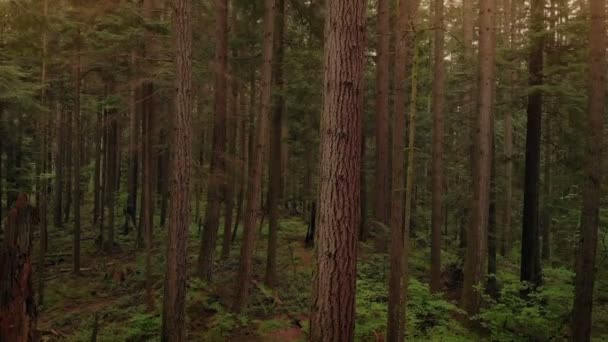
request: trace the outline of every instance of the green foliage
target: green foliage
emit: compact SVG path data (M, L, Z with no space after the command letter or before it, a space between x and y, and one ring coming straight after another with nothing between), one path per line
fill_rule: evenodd
M573 297L572 272L562 268L556 269L548 268L544 270L545 280L545 285L536 292L532 292L526 299L522 297L521 292L526 286L517 282L506 283L500 292L500 298L496 301L489 298L485 298L490 304L481 310L481 312L476 318L490 333L493 341L547 341L564 338L564 329L568 323Z
M147 341L158 334L158 331L160 331L161 325L161 317L157 314L137 314L130 320L129 329L126 335L126 341L136 342L137 341Z

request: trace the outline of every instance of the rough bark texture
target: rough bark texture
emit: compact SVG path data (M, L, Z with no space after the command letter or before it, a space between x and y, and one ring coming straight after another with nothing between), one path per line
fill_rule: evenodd
M602 169L603 148L602 137L605 108L606 75L606 33L605 0L590 0L591 26L589 33L589 88L585 148L586 157L584 174L583 203L581 216L580 235L576 267L575 294L572 317L572 341L581 342L591 341L591 332L594 280L596 272L596 258L598 238Z
M431 233L431 275L430 288L432 292L437 292L441 290L441 243L442 239L441 226L443 222L444 180L444 122L445 84L444 45L443 10L444 5L442 0L434 0L434 55L433 86L432 90L433 94L433 127L432 170L432 196Z
M33 222L31 213L32 209L25 194L20 193L14 206L9 212L6 222L3 244L0 254L0 341L35 341L36 320L37 316L33 285L31 251L32 247L31 232Z
M366 11L366 0L336 0L327 3L327 9L325 27L323 112L321 118L320 168L319 175L320 182L315 251L316 261L314 270L310 327L311 341L354 341L355 309L356 255L357 231L361 221L360 204L361 120L363 100L363 87Z
M263 162L266 155L272 105L271 87L272 83L272 68L274 44L274 25L276 9L274 0L265 0L264 26L263 59L261 86L261 107L257 124L257 128L251 153L249 169L249 178L247 190L247 202L245 210L243 240L241 247L239 271L237 277L237 287L232 309L235 313L240 313L247 303L249 293L249 285L252 272L256 238L256 229L259 225L263 213L261 204L262 192Z
M207 197L207 206L201 246L199 254L199 264L198 271L201 277L207 280L211 280L213 268L213 262L218 232L222 204L224 200L226 177L225 155L226 147L226 125L227 81L226 72L227 68L228 34L228 5L226 0L215 0L216 29L215 36L216 40L215 53L215 110L211 161Z
M224 217L224 226L222 242L222 247L221 256L223 260L229 257L231 241L232 226L234 210L234 196L236 176L236 171L238 167L236 160L237 121L239 97L239 90L238 83L236 79L236 74L233 67L231 74L230 86L231 92L229 111L226 122L227 126L226 139L227 137L226 170L225 204ZM232 19L235 27L236 23L236 16L233 11Z
M534 287L542 284L540 230L539 205L540 155L541 141L542 93L540 89L534 89L528 96L525 165L524 196L522 226L521 266L520 275L520 280L530 283ZM543 12L544 0L532 0L531 5L531 30L534 35L531 39L531 48L529 58L529 85L533 87L542 85L543 61L543 39L540 33L543 29Z
M374 215L376 220L386 226L389 226L390 214L390 200L391 196L389 166L390 168L389 150L390 136L389 123L389 84L390 54L389 50L390 40L390 0L378 0L378 27L376 83L375 114L375 139L376 145L375 168L374 211Z
M387 342L402 341L404 333L401 329L405 311L401 306L403 293L402 292L402 282L406 275L403 274L403 258L405 251L403 231L404 222L403 207L404 196L403 191L404 179L405 120L407 89L407 63L409 45L413 44L413 24L418 5L418 0L400 0L398 7L398 17L395 30L396 34L396 55L395 60L400 62L395 63L394 78L395 97L394 102L394 113L392 123L393 134L392 145L392 162L391 219L390 223L391 231L390 258L389 293L388 309Z
M276 11L274 41L274 51L275 55L274 70L274 86L277 92L274 96L274 106L271 126L269 156L268 160L269 164L268 202L269 222L268 245L265 282L268 286L272 287L276 286L277 278L277 242L279 226L279 204L281 200L282 184L283 142L282 134L283 128L283 118L284 98L282 94L283 88L283 62L284 50L283 35L285 23L285 9L284 0L276 0Z
M187 249L188 229L190 222L190 176L192 164L192 27L192 0L176 0L173 5L173 27L176 75L175 80L175 114L172 127L173 133L171 134L173 150L171 161L169 224L168 233L165 283L164 288L161 341L180 342L186 340L185 316L185 297L187 278Z
M481 293L474 288L485 281L487 253L487 232L490 197L490 188L492 149L491 145L493 130L493 94L495 75L495 13L496 5L495 0L481 0L479 15L479 98L476 131L476 144L474 160L476 177L473 186L473 201L471 223L467 236L467 241L464 270L464 282L461 300L463 308L471 315L477 313L479 309Z

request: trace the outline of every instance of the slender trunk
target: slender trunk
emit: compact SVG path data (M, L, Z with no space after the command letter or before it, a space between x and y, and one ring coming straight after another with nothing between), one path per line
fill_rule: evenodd
M67 223L69 219L72 202L72 185L73 177L72 179L73 159L74 146L73 135L74 131L73 126L73 113L74 109L73 108L65 113L66 117L65 130L65 142L63 151L64 155L65 169L66 172L65 177L65 199L63 211L63 222Z
M77 275L80 273L80 246L81 224L80 210L81 202L81 189L80 185L81 171L81 151L82 143L81 132L80 97L81 79L80 53L81 37L80 28L78 28L75 39L76 52L75 57L74 75L75 95L75 104L73 112L74 120L74 192L73 196L74 200L74 220L73 225L74 229L73 242L73 273Z
M494 157L491 162L490 196L490 200L488 218L488 236L487 234L488 254L487 276L486 292L490 297L495 299L498 297L497 276L497 240L496 209L496 195L497 191L496 174L496 160ZM492 138L492 146L491 148L494 156L495 150L495 138L493 133Z
M226 166L225 162L226 142L226 124L227 82L226 72L227 68L228 34L228 5L227 0L215 0L216 25L215 68L214 106L215 111L213 133L213 149L210 167L207 197L207 206L198 263L198 272L201 277L209 281L212 277L214 256L215 252L222 204L224 200L226 180Z
M364 93L363 88L366 12L366 0L335 0L327 3L325 27L324 66L323 112L321 118L321 133L320 154L318 223L315 248L316 261L314 270L310 327L310 337L312 341L354 341L357 233L361 218L360 205L361 122Z
M64 180L64 159L65 141L64 136L65 126L64 111L59 97L56 106L57 117L56 122L56 139L55 162L55 179L54 218L54 224L55 228L62 227L63 198Z
M246 305L248 300L250 279L252 272L256 238L256 229L261 221L262 211L261 199L262 191L263 163L266 154L272 104L271 88L272 84L272 74L274 31L274 23L276 11L275 0L265 0L264 25L263 58L261 88L261 107L257 124L257 128L251 155L249 170L249 184L247 190L247 203L245 213L243 239L241 249L240 264L237 279L237 288L232 310L237 313L241 312Z
M551 228L551 217L550 206L552 186L551 181L551 125L549 113L545 113L545 145L544 154L543 197L542 220L541 226L542 230L542 260L546 262L550 262L550 256L551 248L550 244Z
M386 226L389 226L390 216L390 198L391 194L389 169L390 165L389 148L390 139L389 118L389 85L390 53L389 49L390 41L390 0L378 0L377 4L378 8L378 34L377 51L376 90L375 107L376 111L375 122L375 138L376 144L374 206L374 215L376 220Z
M94 180L93 178L94 194L93 193L94 200L93 223L95 225L99 223L101 208L101 189L102 185L101 180L101 172L102 148L102 135L103 131L102 120L102 110L98 110L96 117L97 121L96 121L94 142L95 150Z
M444 123L445 83L444 48L443 7L444 7L443 0L434 0L434 58L433 101L433 138L432 161L432 201L431 228L431 275L430 288L432 292L436 292L441 291L441 243L442 239L441 226L443 221L444 173L444 163L443 159L444 149Z
M47 212L48 204L47 200L48 190L48 179L45 175L41 180L40 203L38 203L40 212L40 233L37 276L38 280L38 305L44 305L45 263L48 235L47 237L48 216ZM47 33L45 28L42 35L42 56L41 79L41 104L46 107L50 102L47 98L47 42ZM42 129L41 170L42 174L46 174L49 170L49 165L47 156L48 152L49 139L48 130L50 121L47 113L42 113ZM43 0L43 7L44 19L45 25L48 21L48 0ZM0 160L1 158L1 148L0 150ZM0 216L2 214L0 209Z
M277 92L274 97L274 109L272 117L270 136L270 143L268 163L268 201L269 223L268 244L265 283L271 287L275 287L277 280L277 238L279 227L279 204L281 200L282 177L281 170L283 154L282 147L282 139L284 98L282 94L283 88L283 63L284 49L283 45L285 20L284 21L285 11L284 0L276 0L276 10L274 42L274 52L275 56L274 69L274 86Z
M533 89L528 96L525 166L524 196L522 226L521 269L520 280L530 283L533 288L542 285L540 232L539 207L540 153L541 122L542 112L542 93L540 89ZM532 39L529 60L529 86L538 87L543 84L542 76L543 72L543 39L540 34L543 30L543 18L544 0L531 0L531 30L534 35Z
M402 292L407 275L403 274L404 268L403 261L407 246L403 245L406 240L403 230L404 224L404 175L405 121L407 81L407 69L409 53L415 41L413 27L418 6L418 0L399 0L398 16L396 27L396 53L395 60L400 62L395 63L394 78L395 88L394 111L392 126L393 131L392 152L392 159L391 226L389 293L387 334L388 342L402 341L405 333L402 329L405 316L405 308L401 306L405 301L405 293Z
M106 189L105 193L108 212L107 237L105 248L109 253L113 253L115 246L115 241L114 237L115 229L115 211L117 192L117 174L118 152L117 138L118 140L117 114L116 110L113 109L108 112L107 131L107 139L108 141L106 145L108 148L107 154L106 177ZM113 92L113 86L110 86L110 90Z
M591 21L589 35L589 83L587 121L585 133L585 161L583 194L579 240L576 268L575 293L572 316L572 341L581 342L591 341L591 330L594 286L594 278L596 271L596 260L598 237L601 188L603 148L603 119L605 111L606 71L606 27L605 0L590 0Z
M128 193L126 206L125 210L126 214L125 221L124 233L128 233L130 224L136 226L135 218L136 218L138 183L139 161L138 147L140 140L140 113L138 109L140 106L136 104L137 98L137 83L132 79L129 85L129 103L130 125L129 159L128 186ZM131 67L135 68L135 54L133 51L131 58Z
M479 95L478 112L476 128L476 144L474 160L476 177L473 186L473 198L470 227L468 231L464 270L464 282L461 300L463 308L471 315L478 313L480 302L480 293L475 288L485 280L487 251L487 231L490 197L490 183L491 173L493 122L493 94L495 75L495 15L496 5L495 0L481 0L479 15Z
M173 15L175 63L176 76L175 81L175 115L172 121L173 131L170 135L174 154L171 159L169 230L167 245L166 272L164 291L163 306L161 341L180 342L186 340L185 318L185 300L187 277L187 249L188 229L190 222L190 181L192 162L192 37L192 0L175 0L173 8Z

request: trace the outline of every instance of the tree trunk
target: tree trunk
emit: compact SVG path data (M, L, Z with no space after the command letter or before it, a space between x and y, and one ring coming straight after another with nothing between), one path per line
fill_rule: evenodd
M376 147L375 166L374 212L375 220L388 227L390 218L390 196L391 198L389 167L390 167L389 146L390 141L389 118L389 83L390 53L389 49L390 41L390 0L378 0L377 4L378 8L378 32L376 73L375 134Z
M432 203L431 226L431 275L430 288L432 292L436 292L441 291L441 243L442 239L441 226L443 222L444 172L443 149L444 151L444 125L445 79L444 53L443 0L434 0L434 39L433 102L433 137L432 160Z
M603 130L603 117L605 112L606 70L606 33L605 0L590 0L591 21L589 35L589 84L587 122L585 133L585 160L583 196L579 242L576 267L575 294L572 316L572 341L581 342L591 341L591 332L594 282L596 271L596 260L598 237L600 200L601 194Z
M265 0L264 25L263 58L261 86L261 107L257 124L257 130L251 152L249 171L249 184L247 188L247 201L244 219L244 229L240 257L240 264L237 279L237 288L232 310L239 314L247 304L250 279L252 272L256 238L256 229L261 221L262 211L261 198L262 192L263 162L266 155L272 105L272 70L274 43L274 24L276 11L275 0Z
M316 260L313 279L312 304L310 324L310 337L312 341L354 341L357 232L361 218L360 208L361 122L364 95L363 88L366 15L366 0L336 0L327 3L325 28L323 110L321 122L318 223L315 248Z
M75 100L75 104L73 113L74 119L74 192L73 196L74 200L74 220L73 225L74 229L73 242L73 273L77 275L80 274L80 246L81 224L80 210L81 202L81 189L80 185L81 171L81 154L82 140L81 136L80 103L81 74L80 65L81 61L80 54L81 37L80 28L78 28L75 38L75 44L76 50L74 72Z
M491 298L495 299L498 297L497 276L497 246L496 203L497 184L496 181L496 159L492 158L490 182L490 200L488 218L488 236L487 234L488 242L488 256L487 275L488 273L486 288L486 292ZM495 138L493 133L492 136L492 154L495 155ZM493 122L491 126L495 126Z
M487 243L487 231L490 197L493 123L493 94L495 75L495 15L496 5L495 0L481 0L479 15L479 96L476 135L476 145L474 158L476 178L473 187L473 198L471 218L471 225L468 231L464 270L464 282L461 300L463 309L471 315L478 313L480 303L480 294L475 287L484 282L486 273Z
M277 277L277 238L279 227L279 204L281 200L282 176L281 168L283 160L283 144L282 139L284 98L282 94L283 88L283 63L284 49L283 45L285 20L285 9L284 0L276 0L276 11L274 41L274 52L275 56L274 69L274 86L277 92L274 97L274 107L271 126L269 155L268 162L268 201L269 225L267 259L265 281L266 285L272 287L276 287Z
M138 185L139 161L139 155L140 129L140 114L137 96L137 85L134 79L130 81L129 88L129 100L130 128L129 155L128 185L127 187L128 193L125 211L126 215L125 220L124 233L128 233L130 224L136 226L137 199ZM131 67L136 69L135 52L131 53ZM141 237L139 233L137 237Z
M46 175L49 171L48 155L49 137L49 124L50 122L48 113L43 112L41 118L42 124L41 159L41 172L44 175L41 180L40 203L38 203L40 214L39 246L37 275L38 281L38 305L42 306L44 303L45 263L46 251L48 247L47 242L48 238L47 234L48 218L47 210L48 206L48 179ZM42 56L41 79L41 104L48 107L50 102L47 98L47 64L48 38L46 29L44 29L42 35ZM48 25L48 0L43 0L44 23ZM0 151L0 159L1 157L1 149ZM0 216L2 214L0 209Z
M31 253L32 243L30 231L32 223L31 207L25 194L20 193L14 207L10 210L6 221L5 234L2 247L0 251L0 341L34 341L36 334L36 321L37 317L33 284Z
M404 268L403 261L406 247L403 242L407 241L403 235L404 219L404 175L405 121L407 81L407 69L409 53L415 42L413 27L418 6L418 0L400 0L398 7L398 17L395 31L398 38L396 42L396 55L395 60L400 62L395 63L394 78L395 97L394 102L392 154L392 169L391 222L390 267L387 336L387 342L403 341L402 321L404 322L405 308L400 305L404 302L403 283L406 276L403 272Z
M227 166L226 171L225 203L224 220L224 228L222 242L222 248L221 255L222 259L228 259L230 251L233 215L234 213L234 195L237 165L236 160L236 145L237 121L236 117L238 114L237 110L239 98L239 90L235 72L233 68L230 83L231 92L230 103L230 114L226 117L227 128L226 137L228 142L227 147L226 162ZM235 15L233 14L234 23L236 23Z
M163 302L161 341L180 342L186 340L185 318L185 300L187 277L187 249L188 229L190 222L190 181L192 162L192 22L192 0L175 0L173 7L173 27L176 77L175 82L175 115L172 120L173 132L171 136L173 154L171 161L169 227L167 246L166 271Z
M542 93L540 89L533 89L528 97L525 166L524 198L522 226L521 269L520 278L521 282L528 282L533 288L542 285L540 232L539 209L540 152L542 105ZM536 87L543 85L542 75L543 71L543 39L540 34L543 30L543 18L544 0L532 0L531 5L531 20L530 26L533 34L529 59L529 86Z
M543 187L543 197L542 220L541 224L542 232L542 260L545 262L549 262L551 253L550 239L551 233L551 217L550 206L552 186L551 181L551 125L549 113L545 113L545 143L544 154Z
M95 225L100 223L101 208L102 204L101 191L102 184L101 179L101 170L102 152L103 154L102 145L102 137L103 133L102 118L102 110L98 110L96 116L96 120L94 143L95 151L94 174L93 184L94 190L94 195L93 193L94 200L93 223Z
M228 34L228 7L227 0L215 0L216 29L215 36L216 40L215 53L215 73L214 102L215 110L213 134L213 149L210 167L207 197L207 205L201 245L199 253L198 268L199 275L208 282L212 277L214 256L215 252L222 204L224 200L226 180L226 166L225 162L226 142L226 125L227 79L226 75L227 69Z
M54 209L54 227L57 228L62 227L63 200L64 178L63 170L64 171L65 152L64 154L66 145L64 136L65 126L64 110L60 103L60 99L57 99L56 139L55 162L55 183L54 190L55 188Z
M65 142L63 151L64 155L64 162L66 174L65 175L65 199L63 211L63 222L67 223L69 219L72 202L72 185L73 177L72 179L73 160L74 144L73 137L74 133L73 124L73 109L67 111L66 115L65 130Z

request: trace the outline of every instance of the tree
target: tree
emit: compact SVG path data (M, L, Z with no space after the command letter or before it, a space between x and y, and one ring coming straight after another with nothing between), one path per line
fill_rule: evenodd
M476 135L475 153L474 157L476 178L474 182L471 224L468 231L464 270L464 281L461 300L463 308L471 315L476 314L479 309L481 294L475 288L485 280L487 253L487 234L490 197L492 151L493 119L493 96L495 72L495 14L496 4L494 0L480 0L479 21L479 95Z
M169 224L166 270L164 290L161 341L179 342L186 340L185 326L185 297L187 277L187 246L188 230L190 222L190 177L192 162L192 27L192 0L176 0L173 5L173 33L175 57L175 115L172 121L173 125L171 137L174 152L171 161Z
M389 169L390 165L389 154L389 145L390 141L389 128L389 80L390 58L389 50L390 40L390 23L389 0L377 0L378 30L377 53L376 69L375 126L376 153L375 160L375 178L374 207L375 219L384 225L389 225L390 215L390 198L391 198Z
M81 147L82 143L81 132L80 94L81 90L81 59L80 55L81 39L81 35L80 28L78 28L74 38L74 42L76 49L75 53L74 74L75 104L73 112L74 120L74 190L74 217L73 228L74 226L73 243L73 274L80 274L80 250L81 228L81 213L80 209L81 203Z
M226 183L226 166L225 162L226 144L227 84L228 21L228 5L227 0L215 0L216 25L215 68L214 107L215 111L213 132L212 155L207 196L207 205L201 245L199 256L199 274L203 279L210 280L212 276L213 262L219 226L222 203L224 199Z
M441 291L441 258L442 236L441 227L443 222L444 175L443 157L444 145L444 120L443 115L445 99L444 33L443 22L443 0L434 0L434 46L433 95L433 137L432 160L432 205L431 228L431 281L430 283L431 291L436 292Z
M275 56L274 69L274 82L277 92L274 97L274 108L272 118L270 138L271 142L269 152L268 164L269 169L268 202L269 222L268 245L266 274L265 281L268 286L272 287L276 286L277 278L277 238L279 227L279 204L281 197L282 186L281 181L282 177L283 147L282 135L283 125L283 115L284 101L282 93L283 89L283 71L284 43L285 9L284 0L276 0L276 11L274 41Z
M366 0L336 0L327 3L324 55L324 66L323 111L321 117L320 172L319 197L315 251L316 262L314 267L312 304L310 326L310 338L314 341L352 341L354 337L355 310L356 254L357 232L361 218L360 195L361 121L363 98L363 78L364 68Z
M270 115L272 108L272 100L271 95L274 41L274 34L276 11L275 0L265 0L264 15L264 35L262 56L263 62L262 68L261 91L260 97L261 107L258 113L257 128L253 144L250 144L251 154L249 169L247 192L247 202L245 210L243 239L241 247L239 268L237 276L236 292L232 308L233 312L240 313L247 303L249 293L249 286L253 265L253 254L255 249L256 231L260 223L263 212L261 204L262 190L263 162L266 153L270 122Z
M529 58L529 84L532 89L528 96L526 141L524 197L522 227L521 267L520 278L521 282L527 282L533 287L540 286L542 282L540 233L539 206L539 197L541 130L542 106L542 93L540 87L543 82L543 37L542 39L544 0L533 0L531 4L530 28L533 33Z
M407 81L407 70L409 50L413 51L413 41L414 33L412 28L418 6L418 0L400 0L398 8L398 17L395 31L398 38L396 45L396 58L394 84L395 91L394 104L394 113L392 123L393 132L392 147L392 171L391 222L390 266L387 335L387 341L403 341L404 332L402 329L405 316L403 285L407 278L405 271L406 266L403 261L407 252L407 239L404 232L403 201L404 175L405 121Z
M587 117L585 135L585 158L583 200L576 266L575 293L572 315L572 341L591 341L591 330L594 284L594 277L596 273L596 255L597 251L601 189L603 146L603 126L605 109L606 73L606 25L605 0L590 0L590 6L591 20L589 34L589 79Z

